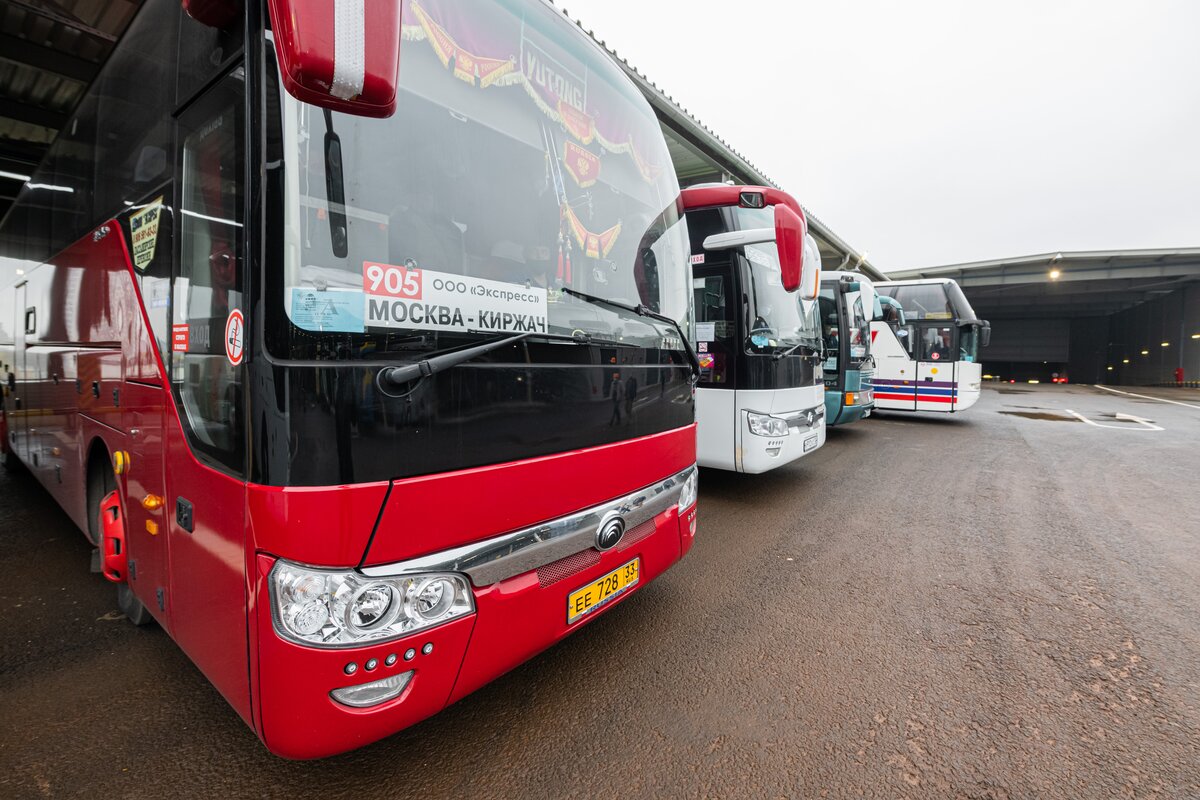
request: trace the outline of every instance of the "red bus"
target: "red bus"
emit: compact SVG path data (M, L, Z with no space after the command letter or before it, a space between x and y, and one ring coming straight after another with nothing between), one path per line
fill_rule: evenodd
M148 0L0 226L3 394L5 463L20 460L88 536L129 620L160 623L274 754L316 758L359 747L427 717L538 653L655 579L687 552L695 535L697 476L688 237L668 149L649 105L604 51L543 0L410 0L365 4L288 0L261 3Z

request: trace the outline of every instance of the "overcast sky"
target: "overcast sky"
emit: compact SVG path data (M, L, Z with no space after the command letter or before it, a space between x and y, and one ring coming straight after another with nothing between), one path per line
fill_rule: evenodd
M877 266L885 270L1070 250L1200 246L1200 2L1077 0L981 2L915 0L911 2L754 0L749 2L618 0L557 0L567 10L784 188Z

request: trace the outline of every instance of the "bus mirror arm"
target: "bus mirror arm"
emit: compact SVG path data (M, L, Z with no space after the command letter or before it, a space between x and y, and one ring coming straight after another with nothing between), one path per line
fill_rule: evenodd
M335 257L342 258L348 256L348 223L345 204L345 187L342 149L340 139L333 129L331 111L326 108L323 112L326 129L324 140L324 164L326 180L327 200L332 252Z

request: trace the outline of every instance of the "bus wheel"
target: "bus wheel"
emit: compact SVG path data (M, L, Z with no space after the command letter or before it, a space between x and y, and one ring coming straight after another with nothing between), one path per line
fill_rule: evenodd
M89 524L93 539L99 548L102 571L107 579L116 582L117 606L134 625L142 626L152 621L151 614L135 595L128 583L124 565L123 550L126 546L123 530L119 535L105 536L105 526L124 525L116 495L116 481L108 455L101 449L94 452L89 468L88 492Z
M19 472L23 470L23 465L13 452L9 449L0 452L0 463L5 471L11 474Z

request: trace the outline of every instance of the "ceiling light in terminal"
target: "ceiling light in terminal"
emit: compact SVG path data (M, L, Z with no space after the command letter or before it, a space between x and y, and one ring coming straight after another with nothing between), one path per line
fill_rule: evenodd
M1169 347L1169 342L1163 341L1165 342L1161 342L1160 346L1165 348L1168 347Z
M1108 371L1113 371L1114 369L1114 367L1110 365L1107 368Z
M1052 280L1058 280L1061 276L1061 270L1054 269L1049 272L1049 278Z
M1142 350L1141 353L1143 356L1148 355L1149 351L1147 350Z
M1126 364L1130 363L1130 359L1126 358L1127 359L1123 359L1122 363L1125 364Z

